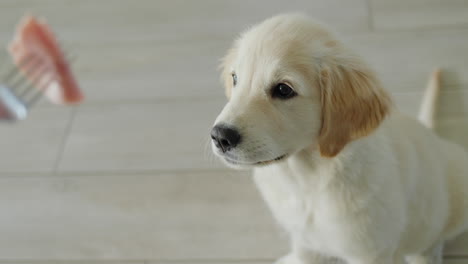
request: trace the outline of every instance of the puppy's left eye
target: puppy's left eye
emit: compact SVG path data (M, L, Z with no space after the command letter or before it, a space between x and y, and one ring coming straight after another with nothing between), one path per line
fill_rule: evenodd
M288 99L293 97L297 95L297 94L291 87L284 83L278 83L272 90L272 97L285 100L283 99Z

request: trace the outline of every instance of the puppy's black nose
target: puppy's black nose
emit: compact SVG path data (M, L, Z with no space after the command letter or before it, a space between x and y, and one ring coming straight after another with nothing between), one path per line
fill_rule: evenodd
M215 126L214 126L211 131L211 137L215 144L217 148L221 149L224 152L228 151L233 148L234 148L239 144L241 140L241 136L237 130L233 128L227 126L223 124L219 124Z

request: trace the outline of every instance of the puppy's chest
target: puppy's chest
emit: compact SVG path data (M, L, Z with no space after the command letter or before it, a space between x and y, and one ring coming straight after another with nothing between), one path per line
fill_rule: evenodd
M312 247L318 250L330 252L336 243L332 238L337 238L343 233L345 226L342 222L343 216L343 204L338 201L337 197L328 191L324 191L320 182L307 182L303 178L292 175L284 175L292 172L287 171L266 169L262 168L261 170L256 170L254 174L257 185L264 199L267 203L276 219L291 235Z

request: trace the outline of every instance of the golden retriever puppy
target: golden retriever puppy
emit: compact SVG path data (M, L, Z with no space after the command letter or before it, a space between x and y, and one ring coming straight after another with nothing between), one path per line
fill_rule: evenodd
M217 118L211 133L213 150L230 168L253 168L256 184L276 219L290 235L292 248L290 253L276 262L283 264L329 263L332 258L352 264L382 264L405 263L440 263L443 243L468 228L468 155L463 149L439 137L427 127L432 121L432 110L438 84L431 85L419 122L400 113L392 106L390 98L371 69L321 25L302 15L288 14L271 18L243 33L224 58L222 75L229 101Z

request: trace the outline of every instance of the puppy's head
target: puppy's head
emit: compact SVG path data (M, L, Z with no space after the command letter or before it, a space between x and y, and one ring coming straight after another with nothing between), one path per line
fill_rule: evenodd
M390 101L371 71L355 56L345 49L333 35L318 24L301 15L281 15L267 20L242 34L225 57L222 64L222 76L229 101L217 118L211 132L213 151L229 165L238 168L264 165L279 161L303 149L311 148L319 150L322 156L334 157L352 140L368 135L379 125L389 110Z

